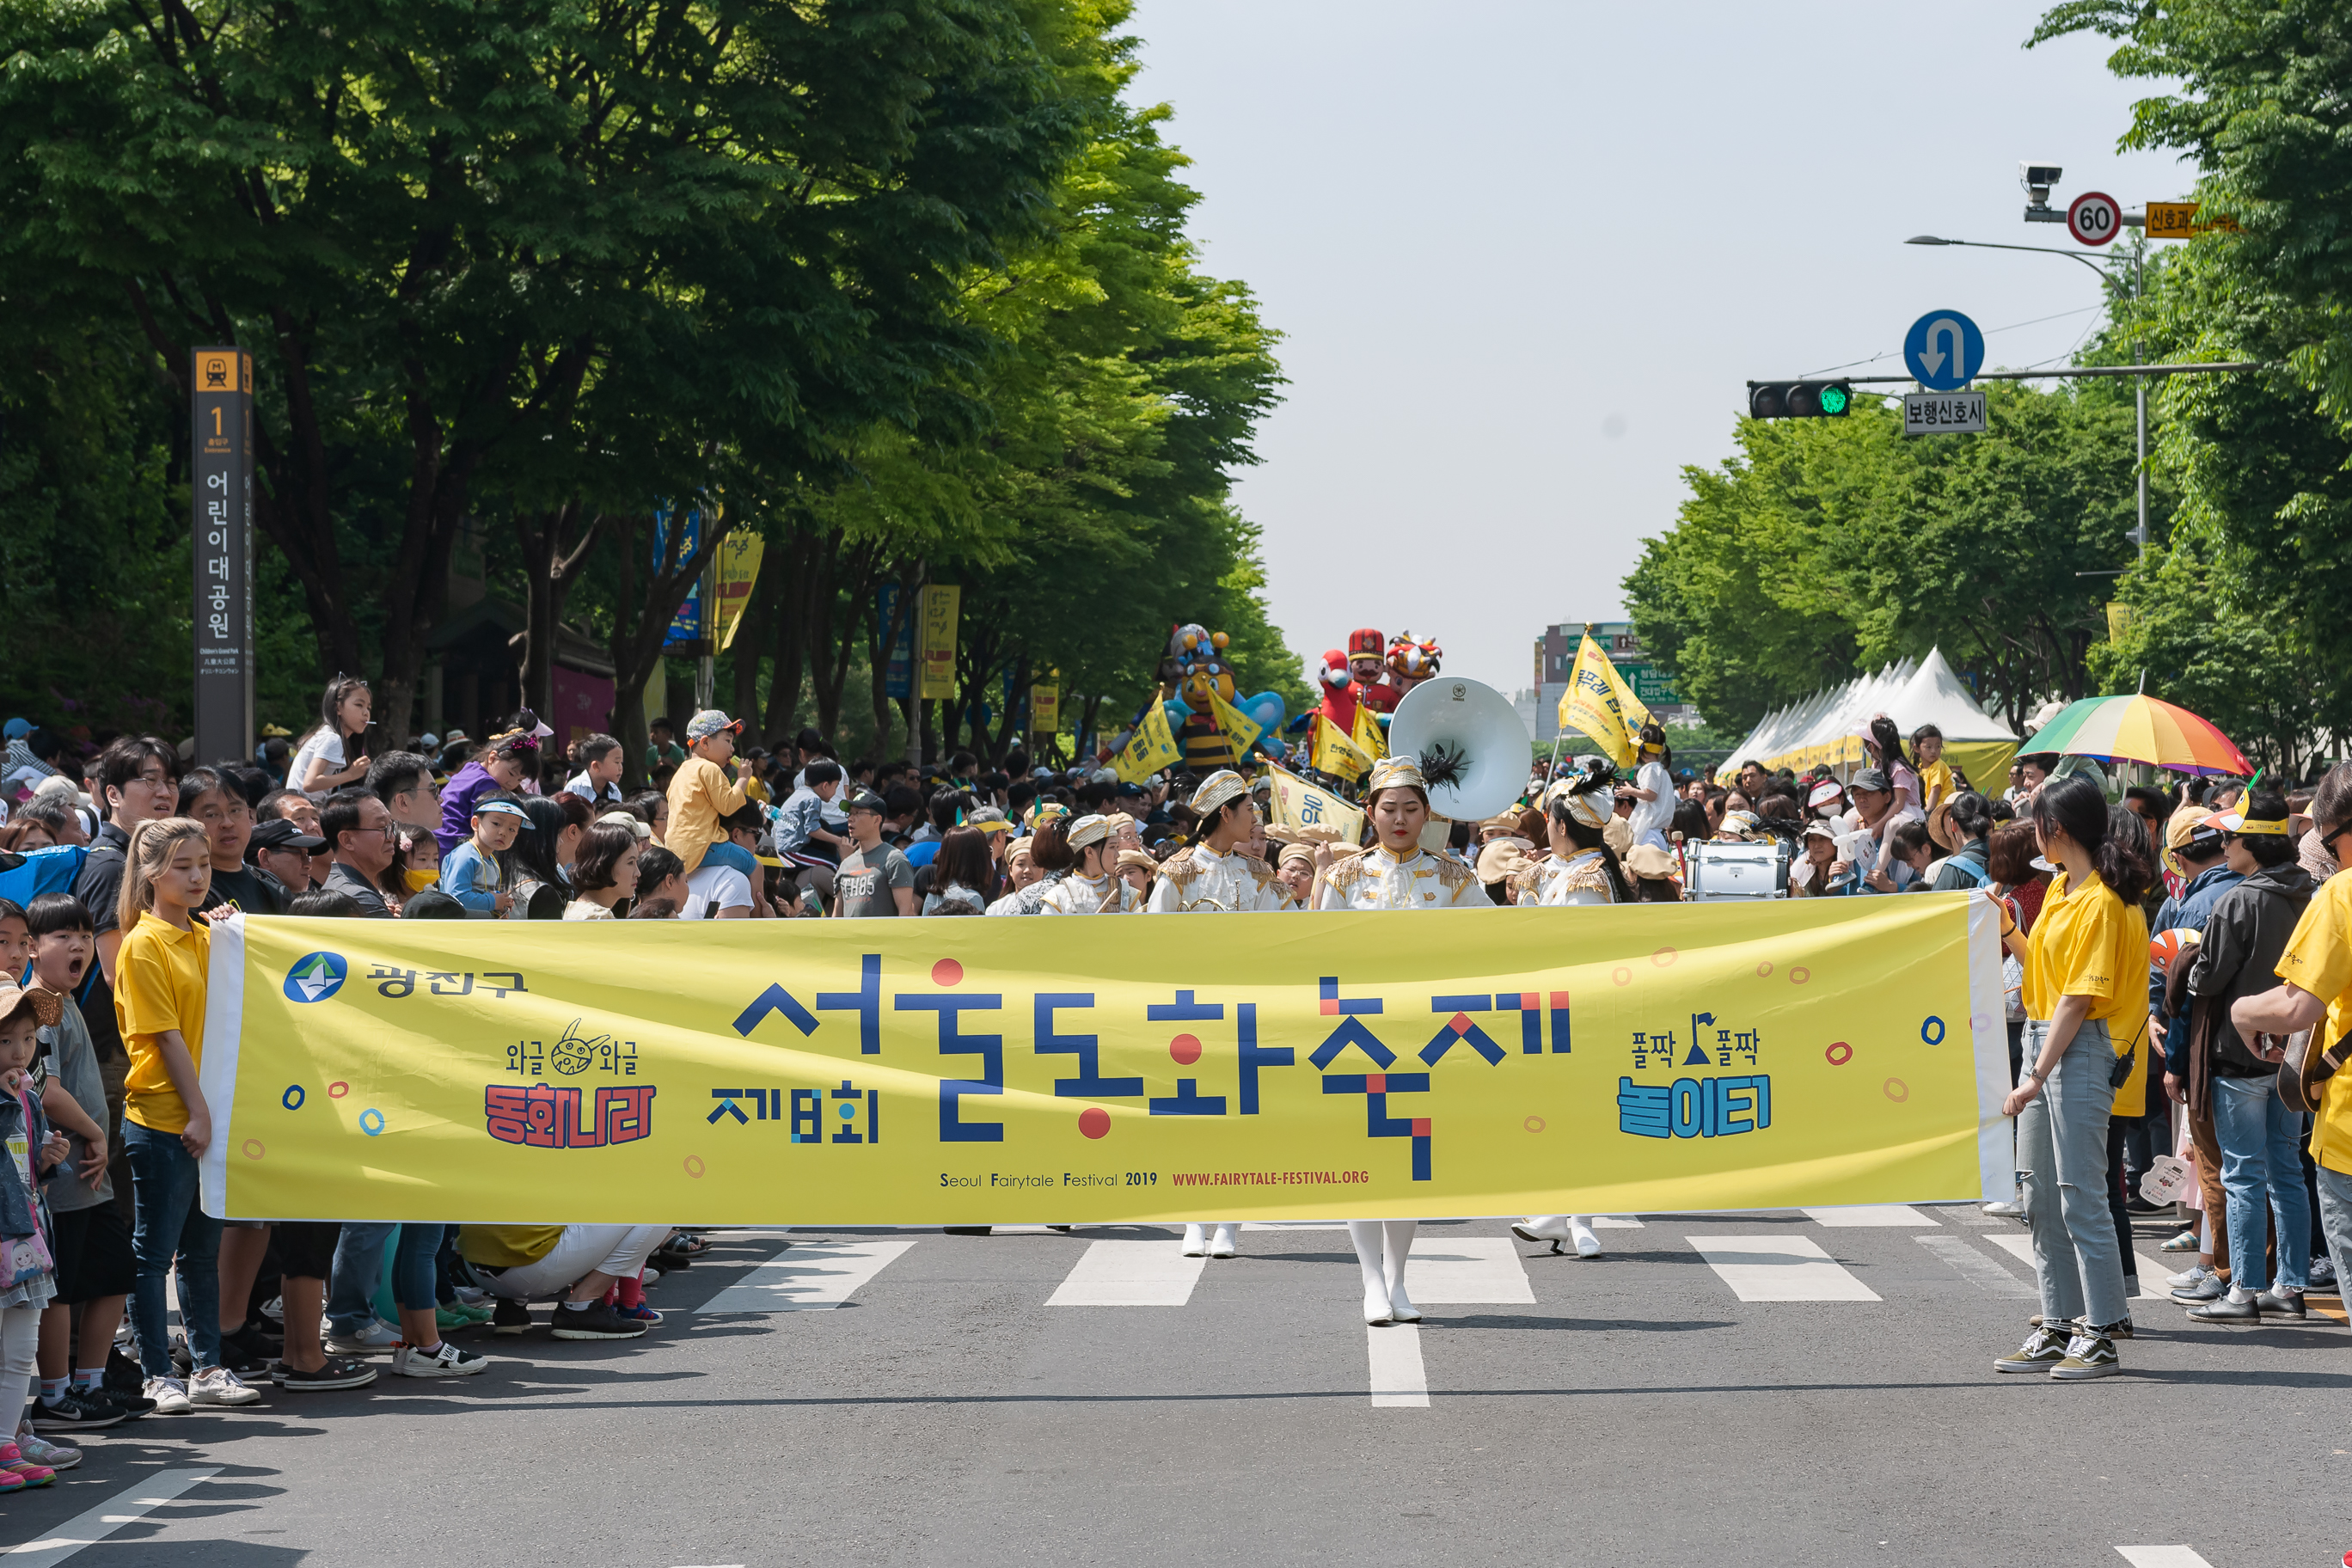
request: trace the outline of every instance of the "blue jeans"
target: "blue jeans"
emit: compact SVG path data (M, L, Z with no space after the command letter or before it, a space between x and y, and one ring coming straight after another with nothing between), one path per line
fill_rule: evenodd
M198 1204L198 1164L176 1134L152 1130L125 1119L122 1128L136 1201L132 1322L142 1370L151 1378L175 1376L170 1352L164 1275L176 1265L181 1313L194 1366L201 1371L220 1364L217 1261L222 1223L204 1214Z
M2222 1155L2221 1179L2225 1194L2233 1286L2250 1290L2266 1289L2265 1203L2276 1215L2278 1279L2269 1283L2299 1289L2308 1282L2311 1214L2298 1152L2303 1121L2278 1099L2271 1075L2251 1078L2216 1078L2212 1080L2214 1125Z
M2318 1209L2326 1240L2326 1248L2336 1268L2340 1291L2347 1270L2352 1268L2352 1176L2320 1165L2315 1173Z
M2016 1117L2017 1163L2025 1174L2029 1218L2045 1325L2080 1319L2098 1327L2116 1323L2127 1316L2120 1247L2107 1197L2108 1124L2116 1093L2109 1081L2116 1058L2105 1021L2085 1021L2076 1031L2042 1089ZM2052 1026L2048 1020L2027 1019L2022 1050L2027 1063L2037 1062Z
M440 1224L402 1223L394 1253L392 1282L394 1301L403 1310L430 1311L437 1307L436 1260L447 1227Z
M712 844L706 849L701 864L724 866L737 870L757 884L760 864L753 853L730 841L722 840Z
M384 1249L397 1226L375 1222L345 1222L336 1247L328 1307L329 1333L341 1335L360 1333L375 1319L373 1297L382 1270Z

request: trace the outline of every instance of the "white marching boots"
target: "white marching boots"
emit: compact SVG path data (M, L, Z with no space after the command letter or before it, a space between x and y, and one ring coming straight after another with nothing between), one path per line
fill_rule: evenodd
M1212 1258L1227 1258L1236 1256L1238 1248L1238 1222L1220 1222L1215 1224L1207 1248L1207 1255Z
M1208 1255L1209 1246L1209 1226L1202 1224L1186 1224L1182 1249L1182 1257L1203 1257Z
M1369 1325L1419 1321L1421 1314L1408 1298L1404 1285L1404 1273L1417 1221L1349 1221L1347 1226L1360 1262L1364 1286L1364 1312Z
M1571 1243L1580 1258L1595 1258L1602 1253L1601 1244L1591 1227L1588 1215L1537 1215L1512 1226L1513 1233L1527 1241L1550 1242L1554 1254L1561 1252L1561 1243Z

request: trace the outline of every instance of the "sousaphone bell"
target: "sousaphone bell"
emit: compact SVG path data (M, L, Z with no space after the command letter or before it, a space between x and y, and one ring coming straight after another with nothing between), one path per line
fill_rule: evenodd
M1387 742L1392 755L1414 754L1427 782L1432 814L1457 821L1479 821L1496 816L1517 801L1527 784L1533 743L1528 731L1507 699L1494 689L1473 679L1440 676L1417 685L1401 700L1393 714Z

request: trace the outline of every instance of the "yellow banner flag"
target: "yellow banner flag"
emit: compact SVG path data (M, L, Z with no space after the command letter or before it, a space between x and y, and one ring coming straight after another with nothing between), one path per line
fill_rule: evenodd
M919 699L954 698L961 588L956 585L932 584L922 589L918 633Z
M1031 689L1031 733L1040 735L1053 735L1059 732L1059 684L1032 685Z
M1351 845L1362 842L1363 810L1331 791L1322 789L1281 768L1270 766L1272 824L1297 832L1308 829L1325 830L1313 836L1326 837L1328 842Z
M1649 721L1650 713L1589 633L1583 637L1570 684L1558 704L1558 721L1563 729L1575 729L1600 744L1620 768L1632 768L1637 757L1633 732Z
M1236 759L1246 762L1251 751L1264 732L1264 728L1213 690L1209 693L1213 718L1228 740Z
M718 626L719 629L719 649L728 650L749 605L764 552L764 541L759 534L739 526L730 530L719 545L716 563Z
M1169 727L1164 706L1156 698L1150 702L1128 745L1113 758L1110 766L1122 781L1139 784L1160 770L1175 765L1183 755Z
M1318 713L1313 719L1309 764L1316 771L1353 781L1368 773L1373 760L1326 717Z
M213 1135L200 1160L203 1207L213 1216L515 1224L863 1225L1171 1223L1209 1213L1237 1220L1753 1209L2007 1197L2013 1179L1994 907L1972 895L1610 908L1479 909L1427 921L1397 913L1262 913L1156 922L1147 942L1120 920L1057 921L1047 942L1023 921L806 921L782 943L756 921L442 922L229 916L213 925L201 1080ZM1153 1015L1175 1005L1187 1020L1181 1055Z
M1389 755L1386 735L1372 710L1360 701L1356 708L1353 721L1353 740L1356 746L1369 760L1375 761Z

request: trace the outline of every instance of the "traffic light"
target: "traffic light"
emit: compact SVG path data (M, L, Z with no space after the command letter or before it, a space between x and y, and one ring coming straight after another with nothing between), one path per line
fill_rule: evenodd
M1750 416L1760 419L1781 418L1845 417L1850 410L1852 396L1848 383L1842 381L1786 383L1750 383Z

